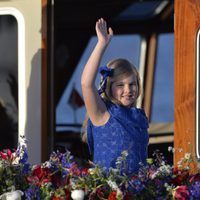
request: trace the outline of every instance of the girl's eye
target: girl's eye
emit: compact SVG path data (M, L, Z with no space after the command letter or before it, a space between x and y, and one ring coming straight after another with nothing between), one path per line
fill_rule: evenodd
M134 83L131 83L128 85L132 86L136 86L136 85L135 81Z

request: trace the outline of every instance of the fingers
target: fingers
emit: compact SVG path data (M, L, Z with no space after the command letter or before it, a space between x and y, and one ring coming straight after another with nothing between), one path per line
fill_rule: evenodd
M102 18L98 19L98 21L96 23L97 27L101 29L102 30L107 30L107 25L106 21Z
M113 36L113 31L111 27L109 27L108 32L110 36Z
M97 36L99 41L102 41L106 43L109 43L113 35L113 31L111 27L107 28L107 24L105 20L102 18L101 18L97 20L96 25L96 30Z

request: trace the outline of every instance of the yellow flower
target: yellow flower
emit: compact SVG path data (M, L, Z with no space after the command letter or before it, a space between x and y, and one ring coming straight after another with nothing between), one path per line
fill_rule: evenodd
M153 159L151 158L147 158L146 160L148 164L151 164L149 165L153 164Z

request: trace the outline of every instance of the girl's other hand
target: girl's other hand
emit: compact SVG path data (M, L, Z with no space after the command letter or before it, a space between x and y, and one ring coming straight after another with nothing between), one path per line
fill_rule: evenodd
M96 23L96 33L98 38L98 42L102 43L106 45L110 42L113 35L113 31L111 27L107 28L107 24L105 20L102 18L100 18Z

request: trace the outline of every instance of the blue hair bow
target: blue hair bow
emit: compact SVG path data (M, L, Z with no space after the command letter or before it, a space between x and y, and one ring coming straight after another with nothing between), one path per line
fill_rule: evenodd
M101 74L101 78L100 85L98 90L99 94L101 94L105 92L107 81L107 77L111 77L113 74L113 69L107 67L107 66L103 66L99 68L99 73Z

